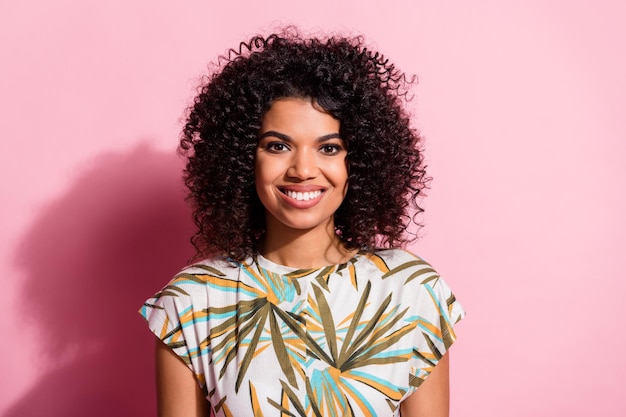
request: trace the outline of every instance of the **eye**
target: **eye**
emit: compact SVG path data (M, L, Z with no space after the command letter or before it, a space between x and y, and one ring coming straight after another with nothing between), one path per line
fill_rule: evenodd
M325 144L320 147L321 154L322 153L326 155L335 155L339 153L343 150L343 146L336 144Z
M268 144L267 144L265 148L268 151L274 153L279 153L284 152L289 150L289 149L288 145L283 142L272 142Z

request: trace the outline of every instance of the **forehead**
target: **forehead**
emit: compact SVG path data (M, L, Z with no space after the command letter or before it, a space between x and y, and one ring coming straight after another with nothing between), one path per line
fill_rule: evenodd
M309 98L287 98L275 100L263 117L260 133L262 133L273 130L286 134L295 136L322 135L339 132L340 122L335 118L323 109L313 100Z

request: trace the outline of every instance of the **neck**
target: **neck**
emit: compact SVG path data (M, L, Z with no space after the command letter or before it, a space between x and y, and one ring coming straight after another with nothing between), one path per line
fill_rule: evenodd
M309 230L283 229L268 228L260 249L261 254L266 258L278 264L296 268L317 268L347 262L357 251L347 249L344 243L335 233L334 226L331 221L326 227Z

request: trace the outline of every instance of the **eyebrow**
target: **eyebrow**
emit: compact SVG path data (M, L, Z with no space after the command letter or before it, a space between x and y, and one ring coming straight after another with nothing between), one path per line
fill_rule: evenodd
M267 131L260 135L258 139L262 139L269 136L276 137L287 142L291 142L294 140L290 136L274 131ZM323 142L328 140L337 138L342 139L339 133L329 133L331 134L324 135L316 138L316 142Z

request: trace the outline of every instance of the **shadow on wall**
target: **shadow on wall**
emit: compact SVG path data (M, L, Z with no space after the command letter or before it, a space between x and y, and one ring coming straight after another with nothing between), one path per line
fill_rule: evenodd
M182 161L174 154L164 154L143 146L126 155L114 154L98 158L91 169L79 177L66 194L49 206L24 238L18 252L18 264L26 271L21 314L34 321L38 331L41 357L35 359L37 365L46 365L33 388L6 413L4 417L141 416L156 416L154 387L153 354L154 339L137 311L144 300L160 289L189 259L193 252L188 240L193 230L189 208L185 205L181 175Z

